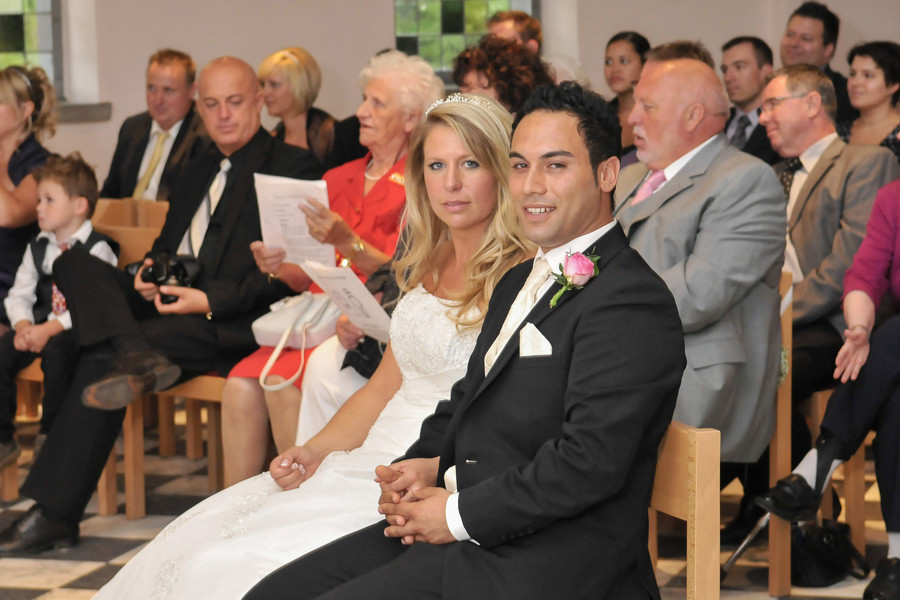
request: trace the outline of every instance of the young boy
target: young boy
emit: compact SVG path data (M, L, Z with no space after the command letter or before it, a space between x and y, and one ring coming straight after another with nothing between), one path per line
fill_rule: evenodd
M76 245L82 245L93 255L112 264L117 265L118 244L106 236L94 231L90 221L99 196L97 181L93 170L77 152L65 157L51 156L46 164L33 171L39 197L37 211L40 233L30 242L5 302L6 311L14 328L0 338L0 468L15 461L21 451L14 438L15 426L14 421L17 403L16 384L17 373L40 356L44 376L44 394L40 433L46 435L65 396L78 350L65 300L52 281L52 265L62 252Z

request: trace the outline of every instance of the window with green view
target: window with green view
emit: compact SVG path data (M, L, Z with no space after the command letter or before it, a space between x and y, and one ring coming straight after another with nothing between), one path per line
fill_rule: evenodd
M54 49L60 48L59 18L60 12L59 0L0 0L0 68L15 65L40 66L46 71L50 80L60 89L61 75Z

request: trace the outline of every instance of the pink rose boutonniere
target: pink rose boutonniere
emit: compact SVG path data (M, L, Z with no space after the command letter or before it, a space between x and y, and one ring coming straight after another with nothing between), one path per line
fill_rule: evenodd
M568 291L580 289L593 277L597 275L599 271L597 263L601 256L585 255L579 252L574 253L567 253L564 263L560 265L560 273L555 275L555 280L563 286L553 297L550 302L551 309L555 307L562 295Z

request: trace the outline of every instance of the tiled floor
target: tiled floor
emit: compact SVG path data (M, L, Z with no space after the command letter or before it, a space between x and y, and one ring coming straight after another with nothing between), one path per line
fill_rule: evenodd
M177 515L201 500L207 493L206 463L204 459L192 460L178 457L160 458L155 452L153 432L147 432L148 455L146 461L147 483L147 518L129 521L122 514L108 517L97 516L93 500L81 525L81 543L74 548L50 551L33 557L0 558L0 600L87 600L107 581L150 539ZM752 546L738 562L723 584L721 598L732 600L762 600L768 598L766 545ZM685 597L684 537L679 537L677 526L661 539L658 574L663 600L672 600ZM873 566L886 553L886 538L878 504L878 490L870 473L867 503L867 554ZM867 582L849 579L826 589L794 589L791 596L808 599L859 599ZM34 433L34 425L20 426L20 435L25 449L20 459L20 479L24 479L31 461L30 443ZM0 528L4 527L31 505L29 500L0 506ZM734 510L740 490L735 483L724 491L725 512ZM722 562L728 557L728 552L722 552Z

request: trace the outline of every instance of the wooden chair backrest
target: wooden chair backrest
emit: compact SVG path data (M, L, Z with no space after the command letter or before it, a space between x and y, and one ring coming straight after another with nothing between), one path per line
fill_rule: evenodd
M720 499L719 492L720 466L720 431L713 429L699 429L672 421L660 445L650 509L687 521L687 599L692 600L718 600L720 575L719 530Z
M100 198L91 221L96 226L110 225L117 226L154 227L159 229L163 226L169 205L167 201L159 201L128 199L106 199Z
M137 227L113 225L104 225L94 224L96 230L109 236L120 243L119 266L123 267L131 262L141 261L152 246L161 231L159 227Z

